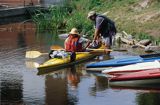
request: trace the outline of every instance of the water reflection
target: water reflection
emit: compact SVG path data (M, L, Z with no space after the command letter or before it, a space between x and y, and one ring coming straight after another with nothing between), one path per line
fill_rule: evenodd
M78 86L79 81L80 83L80 77L82 74L80 72L78 73L77 74L76 67L74 64L70 69L71 70L68 70L67 74L67 78L68 82L72 89L76 89Z
M44 89L43 85L39 85L40 83L38 82L45 81L35 75L37 71L34 74L35 67L31 69L33 70L28 72L28 70L25 66L25 60L26 60L24 56L27 48L32 50L35 49L44 49L44 48L48 50L45 44L42 43L48 43L43 41L45 40L41 40L41 42L36 41L36 32L35 25L27 22L28 23L21 24L23 23L18 23L5 25L1 25L0 28L4 30L0 30L0 57L0 84L1 82L0 89L0 103L6 105L14 105L28 103L26 104L31 104L35 103L41 105L39 104L43 104L44 94L42 90L41 92L41 88L43 91ZM32 81L37 80L39 81L34 82ZM37 90L37 88L38 84L39 86ZM36 86L33 84L36 83Z
M67 73L66 76L67 74L68 88L68 101L67 105L76 105L76 104L79 100L77 96L78 92L78 86L80 82L80 76L82 76L82 75L81 71L79 71L81 67L80 68L77 64L77 66L74 65L72 66L71 67L67 69Z
M66 105L67 103L67 82L65 78L58 78L54 77L51 75L47 75L46 78L45 83L46 89L45 87L45 91L46 97L45 95L46 99L45 97L45 103L48 105Z
M141 94L137 94L136 100L138 105L159 105L160 101L160 94L156 93L139 93Z
M118 89L121 90L133 90L146 93L160 93L160 84L148 84L150 85L146 85L134 86L117 86L119 85L115 86L110 86L110 88L118 90Z
M22 22L31 18L28 16L15 16L17 17L13 17L1 18L0 21L0 25L10 24L13 23L18 22Z
M75 105L76 102L78 102L78 99L76 94L77 92L78 83L80 82L80 76L78 73L77 75L76 66L72 66L72 67L65 69L63 69L59 71L53 71L53 72L48 74L47 76L46 74L45 86L46 86L45 90L46 96L46 100L45 98L46 102L45 103L49 105Z
M25 47L26 47L27 43L26 45L25 34L26 33L21 32L19 34L18 32L18 37L16 43L17 41L17 44L18 48Z
M93 86L92 84L92 88L91 86L89 90L90 90L90 95L95 96L97 95L97 92L101 92L106 90L108 87L108 80L105 76L100 73L95 74L94 72L93 76L94 74L95 82Z

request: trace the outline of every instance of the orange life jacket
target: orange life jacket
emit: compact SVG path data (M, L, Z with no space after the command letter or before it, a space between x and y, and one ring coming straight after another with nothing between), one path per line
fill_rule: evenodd
M75 52L79 52L83 51L82 44L83 43L79 43L80 36L78 35L68 35L70 36L66 39L65 44L65 49L66 51Z

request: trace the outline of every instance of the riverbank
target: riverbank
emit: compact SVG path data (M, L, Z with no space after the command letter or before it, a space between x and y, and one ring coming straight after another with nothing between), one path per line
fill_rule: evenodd
M49 28L53 29L58 28L67 32L73 27L77 27L82 34L87 34L91 36L93 33L93 27L91 23L87 18L87 13L92 10L93 10L99 13L105 13L107 17L108 17L115 21L117 28L119 32L125 31L138 39L144 39L148 38L150 39L154 39L154 41L160 42L160 30L159 23L160 25L160 20L159 15L160 17L159 6L160 2L157 0L129 0L124 0L112 1L108 0L104 1L92 1L81 0L77 1L71 1L66 3L67 7L69 7L69 14L60 14L57 9L56 14L54 14L55 9L51 9L54 10L47 14L43 14L39 13L39 17L36 17L37 24L42 25L39 27L43 27L45 29ZM53 17L60 17L57 20ZM44 18L44 19L41 17L48 17L48 19ZM58 22L58 23L55 22L59 21ZM49 22L47 21L50 20Z

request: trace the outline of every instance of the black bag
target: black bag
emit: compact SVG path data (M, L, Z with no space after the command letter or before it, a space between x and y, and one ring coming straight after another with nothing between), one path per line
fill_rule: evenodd
M115 22L111 20L108 22L108 29L110 32L114 32L116 35L117 31L117 30L115 26Z
M106 17L102 15L97 15L100 17L104 18L105 20L103 24L104 27L107 27L106 33L111 35L115 35L117 32L116 25L115 27L115 22L107 17Z

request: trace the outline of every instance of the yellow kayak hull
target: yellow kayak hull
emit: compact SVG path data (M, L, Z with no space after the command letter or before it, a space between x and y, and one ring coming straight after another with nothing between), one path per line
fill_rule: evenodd
M88 60L95 57L97 54L93 54L84 52L85 53L81 52L83 53L76 53L76 60L74 62L70 62L70 58L68 55L68 57L63 59L61 58L54 58L50 59L42 64L38 66L40 67L36 68L40 71L46 71L48 69L53 70L54 69L58 69L62 68L75 64ZM105 48L103 47L105 46L101 47L99 48Z
M96 55L90 54L76 54L76 60L74 62L70 62L70 57L64 58L65 59L58 58L54 58L49 60L42 64L38 67L39 70L42 69L57 68L59 66L69 65L69 63L73 63L73 64L77 62L84 61L95 56Z

